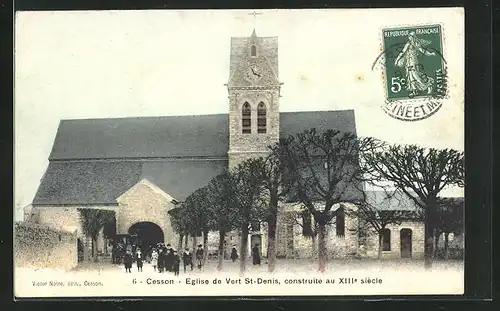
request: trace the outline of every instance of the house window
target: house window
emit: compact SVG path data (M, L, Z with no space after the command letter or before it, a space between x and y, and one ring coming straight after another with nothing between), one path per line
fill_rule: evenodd
M260 102L258 106L257 114L258 132L259 133L266 133L267 120L266 119L266 107L264 103L262 102Z
M337 213L336 220L336 235L339 237L344 237L345 235L345 217L344 208L342 207L340 207Z
M242 109L242 133L245 134L250 134L251 132L251 111L250 104L247 102L245 102Z
M385 228L380 231L381 241L382 251L391 251L391 233L390 229Z
M254 231L259 231L261 230L260 223L261 222L252 222L251 225L251 230Z
M303 236L308 237L314 236L313 235L312 227L312 223L311 214L308 212L310 211L303 211L302 214L302 218L303 222L302 227L302 232Z
M256 47L257 46L253 45L251 47L251 56L254 57L256 56Z

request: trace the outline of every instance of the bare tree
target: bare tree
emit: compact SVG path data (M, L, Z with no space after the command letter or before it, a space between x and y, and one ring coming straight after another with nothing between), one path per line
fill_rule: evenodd
M185 237L187 243L189 231L188 224L185 213L183 213L183 205L179 206L174 208L167 212L170 216L171 225L174 231L179 235L178 248L179 252L182 248L182 242Z
M363 165L366 165L368 178L373 182L388 181L394 186L396 191L402 191L423 211L425 226L425 267L431 267L434 250L434 241L438 207L438 194L447 186L464 186L464 153L455 150L447 149L440 150L436 149L429 149L413 145L387 145L382 148L375 149L363 154Z
M449 259L449 236L451 232L455 235L462 233L464 224L464 202L463 198L439 198L439 204L438 217L436 231L436 236L439 237L442 233L444 236L444 259Z
M97 249L97 239L100 232L107 223L112 222L115 215L115 211L102 210L90 208L79 208L80 220L83 232L86 237L86 244L84 250L84 258L87 260L89 256L86 252L89 244L90 239L92 243L92 256L95 262L99 261L98 260Z
M183 204L185 207L184 211L189 230L193 238L193 249L196 249L196 237L203 235L204 259L205 264L208 258L208 234L211 229L211 220L212 214L210 210L209 199L210 196L207 187L202 187L188 196Z
M265 220L267 224L268 242L267 248L268 272L272 272L275 270L276 258L276 236L278 212L278 208L279 202L285 200L290 190L294 183L292 174L287 169L286 149L283 147L284 141L283 141L269 147L270 153L265 159L261 158L256 159L250 164L254 167L256 176L252 177L261 182L265 193L262 197L265 201L266 211Z
M337 214L337 210L331 209L336 205L349 202L356 203L360 201L360 183L364 178L362 169L359 164L359 154L369 148L373 148L374 140L370 138L358 139L354 133L344 133L334 130L329 130L319 133L314 129L310 129L288 139L284 145L287 155L289 171L294 173L294 179L297 198L313 216L318 226L318 243L319 271L324 272L326 268L327 257L326 240L326 227Z
M259 170L262 159L249 159L240 164L232 171L233 185L234 205L237 210L235 222L241 233L240 254L240 273L243 274L245 272L248 258L248 239L251 224L260 223L265 216L265 199L268 195L265 191Z
M208 200L211 216L209 220L211 222L210 227L219 231L218 262L217 268L220 272L223 268L224 250L224 243L226 234L235 228L235 220L237 216L237 210L234 203L234 193L235 187L232 176L227 172L214 177L207 187L208 193L209 193Z

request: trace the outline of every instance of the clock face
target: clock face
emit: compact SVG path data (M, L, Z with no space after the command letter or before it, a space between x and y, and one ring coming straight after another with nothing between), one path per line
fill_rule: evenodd
M255 82L261 79L262 77L262 73L259 67L255 65L250 65L247 69L247 70L245 74L246 78L250 81Z

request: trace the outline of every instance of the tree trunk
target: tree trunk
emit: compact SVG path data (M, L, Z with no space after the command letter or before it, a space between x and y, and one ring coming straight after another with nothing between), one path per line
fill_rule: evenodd
M206 232L203 232L203 240L204 256L203 261L205 266L207 264L208 258L208 231L204 231Z
M104 248L104 255L107 256L108 256L108 239L106 238L104 238L104 246L103 244Z
M378 260L382 259L381 258L382 252L382 235L380 231L378 233Z
M434 230L434 245L433 254L432 258L434 259L438 257L439 243L440 235L441 233L436 230Z
M276 263L276 234L277 222L277 218L275 215L271 216L268 222L268 239L267 252L268 268L268 272L274 272Z
M179 234L178 247L178 252L180 256L182 252L182 247L183 243L182 245L183 239L183 235L181 234Z
M184 248L188 248L188 243L189 235L186 234L185 236L184 243Z
M433 216L434 218L434 213L432 213L432 207L428 206L425 213L425 233L424 240L425 238L424 255L424 265L426 269L432 268L434 249L434 221Z
M243 226L242 225L241 232L240 255L240 274L244 274L246 267L248 259L248 239L249 231L248 224L247 224Z
M449 256L449 234L447 231L444 236L444 259L447 260L448 260Z
M91 247L90 236L86 235L85 238L85 244L83 248L84 252L84 261L89 261L90 259L89 248Z
M94 261L94 262L98 262L98 248L97 250L98 239L97 237L93 237L92 240L92 254Z
M192 245L193 253L195 253L197 248L197 237L195 233L192 237Z
M319 268L319 272L325 272L326 268L327 258L326 237L326 225L322 223L318 224L318 250Z
M223 270L224 252L224 248L225 234L224 230L220 230L219 232L219 236L218 255L218 262L217 269L218 271L222 271Z
M318 256L317 249L317 241L316 236L314 233L311 238L312 240L312 258L316 258L317 254Z

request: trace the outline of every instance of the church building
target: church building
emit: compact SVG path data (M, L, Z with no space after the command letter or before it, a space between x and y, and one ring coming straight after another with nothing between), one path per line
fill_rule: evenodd
M147 117L61 120L49 159L49 164L32 203L32 213L35 222L73 230L82 238L78 209L85 208L113 210L116 214L116 233L121 234L147 232L152 242L160 241L176 245L178 236L171 227L168 211L196 190L208 184L212 178L247 159L266 155L268 146L277 142L280 137L287 137L311 128L328 129L356 133L354 110L295 112L280 112L280 103L286 103L286 98L281 98L280 92L282 84L279 76L278 37L259 37L254 30L249 37L232 37L230 44L230 62L227 85L228 95L228 114ZM307 241L301 240L299 227L281 217L278 233L278 256L292 258L300 247L308 247ZM341 255L356 252L359 246L358 236L355 230L358 220L347 217L344 221L346 228L342 234L334 227L331 242L343 250ZM261 244L263 256L266 251L265 226L252 233L251 242ZM236 244L238 239L232 239L228 244Z

